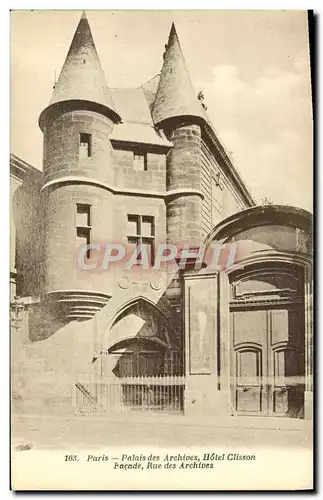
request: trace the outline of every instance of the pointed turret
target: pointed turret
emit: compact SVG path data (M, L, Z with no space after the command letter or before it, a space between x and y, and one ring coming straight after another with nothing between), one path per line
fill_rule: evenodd
M92 103L100 108L100 112L109 116L115 121L120 121L120 118L116 110L106 83L103 71L101 67L87 17L84 10L75 33L68 53L58 80L54 87L54 91L48 108L44 110L40 118L40 126L43 128L44 115L49 109L56 108L59 103L64 103L66 107L70 108L73 102L83 101L87 103L86 108Z
M152 113L153 119L156 125L170 118L192 116L205 120L206 118L202 107L193 88L179 42L178 37L174 23L173 22L171 29L168 42L164 56L164 62L156 95L152 109Z

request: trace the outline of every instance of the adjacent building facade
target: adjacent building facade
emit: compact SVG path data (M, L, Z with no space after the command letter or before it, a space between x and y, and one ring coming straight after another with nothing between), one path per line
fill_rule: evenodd
M39 172L15 156L11 156L12 208L11 249L13 410L35 413L97 412L128 411L174 412L197 417L250 416L312 418L312 362L311 215L304 210L286 206L269 205L257 206L220 142L208 117L202 94L196 95L190 80L174 24L171 28L160 74L137 89L108 89L85 14L80 21L48 107L42 111L39 122L44 138L43 172ZM164 266L156 266L165 245L177 249L173 261L164 259ZM178 267L185 250L189 249L188 258ZM136 254L136 266L126 264Z

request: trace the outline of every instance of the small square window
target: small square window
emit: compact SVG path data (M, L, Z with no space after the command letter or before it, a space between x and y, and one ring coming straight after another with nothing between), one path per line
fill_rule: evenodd
M92 141L91 134L84 133L80 133L79 155L80 159L84 159L92 156Z
M147 169L147 154L145 153L134 153L133 156L133 166L135 171L146 171Z
M90 205L82 204L77 204L76 221L76 226L79 227L89 227L91 224L90 209Z

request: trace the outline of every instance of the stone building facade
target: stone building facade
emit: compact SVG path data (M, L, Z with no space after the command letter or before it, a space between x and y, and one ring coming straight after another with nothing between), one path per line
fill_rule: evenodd
M161 73L137 89L108 89L98 57L87 18L82 15L49 105L40 115L39 124L44 136L43 172L39 172L15 156L11 155L12 209L11 247L12 327L12 393L14 410L40 414L144 410L155 412L177 412L199 418L238 415L310 419L312 410L311 215L302 209L273 205L257 206L216 135L201 97L196 95L190 80L174 24L165 48ZM177 246L176 259L159 268L153 264L159 247L164 244ZM110 245L126 249L125 258L104 268L104 258ZM137 253L137 265L127 269L126 260L139 248L145 248L149 259L147 267L141 253ZM207 249L219 249L218 267L205 257ZM178 267L186 247L190 256ZM233 248L234 254L228 266L228 255Z

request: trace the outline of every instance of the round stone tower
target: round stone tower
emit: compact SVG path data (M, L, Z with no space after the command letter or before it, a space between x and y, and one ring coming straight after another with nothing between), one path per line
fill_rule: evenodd
M188 245L192 247L200 245L202 240L201 228L201 212L203 195L201 189L201 125L207 118L192 85L180 45L174 24L173 23L164 55L164 61L156 94L152 109L152 114L156 127L162 129L173 146L167 157L167 185L166 210L167 238L168 242L179 246ZM169 282L166 294L171 302L174 298L174 305L178 310L181 291L179 279L175 274Z
M44 136L42 201L43 199L43 247L44 251L43 292L44 298L56 309L60 316L66 319L88 319L109 300L105 281L96 273L87 272L79 266L79 249L86 244L111 238L112 225L107 223L107 215L113 212L112 193L107 187L113 176L111 148L109 137L114 125L121 120L112 101L99 60L87 18L83 13L76 31L49 105L40 115L39 124ZM90 254L86 254L80 261L90 258Z
M202 200L201 183L201 123L206 119L203 108L196 95L189 76L174 24L173 23L164 55L164 62L158 87L152 109L152 113L155 125L164 131L168 139L174 144L167 158L167 189L170 193L167 197L167 233L168 241L172 243L193 245L201 243L201 204Z

